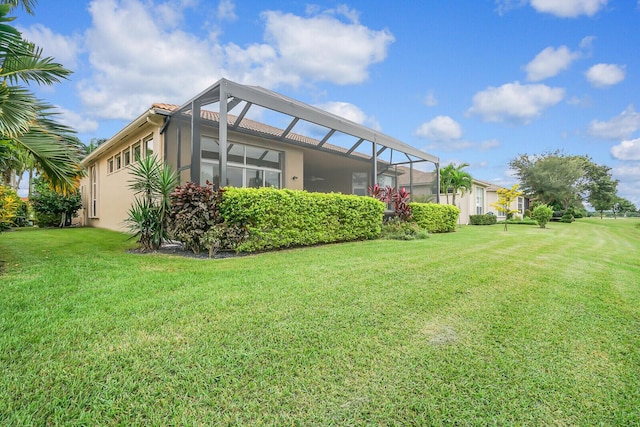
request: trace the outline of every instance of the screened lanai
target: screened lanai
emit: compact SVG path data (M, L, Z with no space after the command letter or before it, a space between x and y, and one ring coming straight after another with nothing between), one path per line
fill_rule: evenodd
M414 168L434 172L432 176L438 177L439 159L387 135L334 114L258 86L244 85L222 79L181 106L168 106L171 113L163 129L166 161L180 171L182 181L249 187L268 186L315 191L366 195L368 186L378 183L397 187L399 175L412 193Z

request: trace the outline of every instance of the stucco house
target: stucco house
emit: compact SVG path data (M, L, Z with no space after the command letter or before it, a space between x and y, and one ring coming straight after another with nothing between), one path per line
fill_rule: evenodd
M414 174L418 175L417 167L434 169L432 176L437 176L439 159L387 135L299 101L260 87L244 85L222 79L182 105L155 104L96 149L81 162L88 172L80 184L84 207L80 213L80 224L122 231L134 195L128 188L130 178L129 167L138 157L155 155L178 171L181 182L213 183L241 187L257 187L266 186L313 191L365 195L369 186L377 182L383 185L397 185L401 176L408 183L404 186L413 191Z
M498 199L497 189L504 188L484 181L473 179L471 190L462 194L459 192L456 196L455 204L460 210L460 215L459 219L462 224L468 224L470 215L491 213L496 215L498 221L505 219L505 215L497 210L492 204L497 203ZM430 200L435 202L438 199L441 204L453 203L452 193L448 195L441 193L438 198L437 194L439 190L435 178L437 176L435 172L425 172L418 170L413 170L412 193L413 198L419 200ZM514 201L511 207L512 210L517 210L520 216L524 215L525 210L529 208L529 200L525 197L521 196ZM408 188L410 183L407 172L398 176L398 186Z

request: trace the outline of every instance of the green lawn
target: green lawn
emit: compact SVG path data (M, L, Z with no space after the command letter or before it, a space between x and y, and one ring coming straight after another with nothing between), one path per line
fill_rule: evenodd
M501 225L472 227L418 241L369 241L291 250L230 259L212 260L126 253L133 244L122 234L95 229L27 230L0 234L0 393L0 425L442 425L640 425L640 221L588 219L571 224L551 223L547 229L511 224L505 233Z

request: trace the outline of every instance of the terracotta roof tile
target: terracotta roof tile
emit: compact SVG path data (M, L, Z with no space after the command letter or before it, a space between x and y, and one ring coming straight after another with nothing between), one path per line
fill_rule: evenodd
M244 118L237 127L248 131L255 132L271 137L280 137L285 130L246 118ZM289 132L285 139L308 145L312 147L317 146L320 142L319 140L292 132ZM201 118L207 120L219 123L219 113L208 110L201 110ZM178 105L162 103L153 103L152 108L163 110L169 112L173 112L179 109ZM348 149L331 144L324 144L322 148L343 153L347 153ZM237 116L228 113L227 118L228 125L231 126L235 123ZM353 152L352 155L368 159L371 157L358 152Z

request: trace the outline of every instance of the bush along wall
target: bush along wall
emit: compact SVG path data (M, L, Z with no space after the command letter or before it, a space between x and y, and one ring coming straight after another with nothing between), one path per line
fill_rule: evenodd
M220 212L226 223L246 227L249 236L236 248L240 252L251 252L278 248L378 238L380 234L385 204L373 198L339 194L311 193L296 190L265 188L233 188L229 187L223 194Z
M477 215L470 215L470 224L473 225L493 225L497 223L497 219L495 215L485 214L479 214Z
M432 233L439 233L455 231L460 210L456 206L450 205L443 205L432 203L411 203L410 206L414 221L418 223L423 228Z

